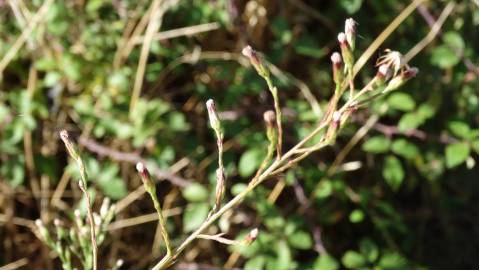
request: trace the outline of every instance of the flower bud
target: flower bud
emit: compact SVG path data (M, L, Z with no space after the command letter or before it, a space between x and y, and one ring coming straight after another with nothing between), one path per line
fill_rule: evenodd
M100 208L100 215L103 219L106 216L109 210L110 206L110 199L107 197L106 196L103 200L102 204Z
M269 72L264 66L260 58L254 49L249 45L245 47L244 47L242 51L242 54L250 60L250 62L254 67L257 71L260 76L265 77L269 76Z
M263 114L264 120L268 128L269 127L274 127L276 119L274 111L270 110L268 110Z
M416 76L419 70L416 67L412 67L402 71L402 72L391 80L386 87L383 92L384 93L395 90L401 86L407 81L412 78Z
M388 80L391 75L391 70L389 65L388 65L382 64L384 65L379 66L378 71L376 75L376 84L377 86L381 86Z
M334 52L331 56L332 66L333 75L333 79L337 87L341 85L344 78L343 71L343 64L341 56L338 52Z
M354 51L355 47L356 34L356 30L357 22L352 19L353 18L348 18L345 22L345 30L346 38L351 49L352 50Z
M53 243L51 238L49 232L42 221L43 220L37 219L36 218L35 223L36 227L37 225L38 231L40 235L43 239L42 240L49 244Z
M218 133L221 128L221 124L215 105L214 100L210 99L206 102L206 105L208 112L210 124L213 129Z
M259 232L258 228L254 228L254 229L250 231L248 235L245 237L244 242L246 245L250 245L251 243L255 241L259 233Z
M70 139L69 136L68 132L65 130L61 130L60 133L60 137L64 143L70 156L75 160L78 160L79 156L76 150L74 145Z
M145 187L146 190L154 188L154 185L150 178L149 172L142 162L138 162L136 165L136 168Z
M354 58L351 49L350 45L348 43L346 35L342 32L338 34L338 40L340 45L341 51L342 56L345 64L348 69L352 68L354 63Z

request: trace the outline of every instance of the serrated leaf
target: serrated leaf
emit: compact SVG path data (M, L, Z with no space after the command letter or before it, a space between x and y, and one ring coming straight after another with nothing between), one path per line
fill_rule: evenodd
M198 183L193 183L189 185L184 189L183 188L182 194L185 199L191 202L201 202L207 200L209 195L208 190L202 185Z
M369 139L362 145L362 149L367 152L374 153L383 153L388 152L391 141L387 138L384 136L376 136Z
M461 164L469 157L470 153L470 148L468 144L463 142L458 142L460 143L455 143L448 145L447 146L445 151L446 161L446 165L448 168L452 168L457 166Z
M404 178L404 171L402 166L400 160L395 157L395 156L390 155L386 157L385 162L382 173L385 180L390 187L395 191L399 188Z

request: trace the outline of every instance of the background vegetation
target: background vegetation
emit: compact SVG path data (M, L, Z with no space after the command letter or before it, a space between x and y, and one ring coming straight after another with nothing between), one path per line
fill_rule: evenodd
M329 55L338 48L336 38L348 16L358 21L357 51L363 51L411 1L342 0L338 1L268 0L164 0L150 48L143 46L151 1L75 1L28 1L0 1L0 264L23 269L59 269L59 262L33 233L33 221L39 217L49 226L54 218L68 219L77 203L85 203L75 182L79 176L58 136L58 131L64 127L79 143L91 182L89 186L98 207L105 195L117 202L118 212L99 254L100 269L106 269L118 259L126 261L122 269L146 269L164 253L153 207L148 197L141 192L141 182L134 168L135 162L144 161L158 180L158 195L168 213L168 228L175 244L204 220L214 199L216 158L216 140L207 123L206 100L214 97L225 127L225 164L228 176L226 198L242 189L261 161L267 145L262 118L263 112L272 108L273 102L264 83L240 52L247 43L261 51L273 66L274 81L278 87L284 115L284 147L288 148L315 127L333 91ZM261 230L257 241L247 248L228 247L212 241L199 240L187 251L176 266L180 270L196 264L209 270L233 267L248 269L306 269L323 270L346 269L476 269L479 246L479 186L476 162L479 152L479 67L479 1L423 1L385 41L359 74L355 82L360 85L376 74L374 62L386 48L406 53L427 35L446 6L452 7L435 39L409 62L420 69L419 76L401 89L355 114L352 122L340 135L335 146L314 154L292 169L255 190L240 207L224 216L208 233L226 231L229 238L240 238L255 226ZM134 88L142 91L136 101Z

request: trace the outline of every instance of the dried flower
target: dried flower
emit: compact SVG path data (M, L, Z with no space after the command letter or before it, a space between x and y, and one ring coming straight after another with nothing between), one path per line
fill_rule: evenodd
M394 78L405 66L407 68L404 57L401 53L397 51L393 51L389 49L384 50L386 53L377 60L376 66L386 65L387 66L393 70L393 74Z

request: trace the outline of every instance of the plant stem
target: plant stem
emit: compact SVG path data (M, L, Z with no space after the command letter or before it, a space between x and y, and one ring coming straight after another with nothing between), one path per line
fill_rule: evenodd
M153 203L158 215L159 222L161 233L167 249L167 255L165 256L171 256L172 252L172 248L168 233L167 232L166 225L166 221L164 217L163 217L161 205L158 200L156 194L156 187L153 186L153 188L146 188L146 190L149 194L153 202Z

